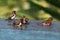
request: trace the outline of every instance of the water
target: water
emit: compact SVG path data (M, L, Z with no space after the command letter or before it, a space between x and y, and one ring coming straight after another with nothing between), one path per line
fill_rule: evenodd
M27 28L24 30L20 30L13 28L14 27L8 24L10 23L3 19L0 19L0 40L60 40L60 22L53 22L52 26L48 27L42 26L44 27L40 26L39 27L36 23L41 22L39 21L35 21L37 20L28 21L30 22L28 26L27 24Z

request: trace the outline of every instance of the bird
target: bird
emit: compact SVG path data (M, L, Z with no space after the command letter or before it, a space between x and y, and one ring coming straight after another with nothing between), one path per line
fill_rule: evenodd
M18 19L12 23L13 26L18 28L21 29L21 30L26 28L26 24L25 26L26 23L22 21L25 21L25 19L21 18L22 19Z
M22 19L18 19L11 24L14 26L19 26L17 25L21 26L22 25L21 20Z
M46 26L51 26L53 19L54 18L50 17L48 19L43 21L40 23L39 24L39 25Z
M22 24L27 24L28 22L28 18L25 17L27 16L24 16L20 19L22 20Z
M11 15L5 20L12 21L16 16L16 11L12 11Z

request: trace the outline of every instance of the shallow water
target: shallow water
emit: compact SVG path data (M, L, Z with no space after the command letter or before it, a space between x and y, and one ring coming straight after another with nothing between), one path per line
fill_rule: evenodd
M26 29L24 30L20 30L16 29L11 25L9 25L9 22L4 19L0 19L0 40L60 40L60 22L53 22L51 26L50 27L46 26L48 27L44 26L39 26L35 23L42 22L40 21L33 20L31 21L32 20L28 21L31 23L28 24Z

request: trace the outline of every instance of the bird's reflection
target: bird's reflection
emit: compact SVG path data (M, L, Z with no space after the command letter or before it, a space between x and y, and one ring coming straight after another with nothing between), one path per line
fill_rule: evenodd
M21 24L23 25L18 25L12 26L17 29L24 30L27 28L27 24Z

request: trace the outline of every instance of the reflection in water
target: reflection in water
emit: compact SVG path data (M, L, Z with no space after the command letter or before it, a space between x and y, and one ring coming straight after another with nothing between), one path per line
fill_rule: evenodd
M28 27L26 26L28 25L24 24L20 26L13 26L14 28L24 30Z

